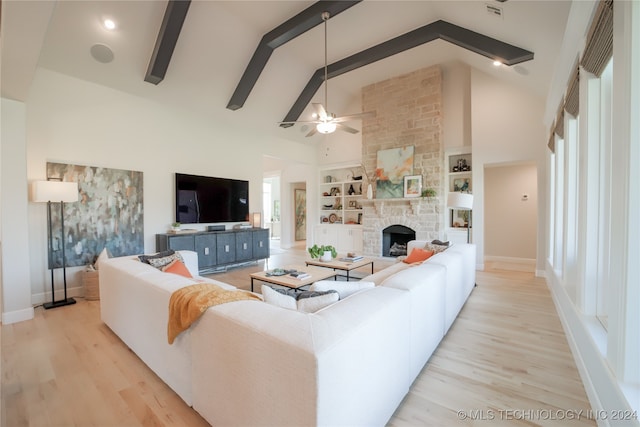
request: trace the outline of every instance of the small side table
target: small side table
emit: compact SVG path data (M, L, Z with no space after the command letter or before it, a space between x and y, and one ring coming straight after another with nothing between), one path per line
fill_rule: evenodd
M100 300L99 285L99 275L98 271L82 271L82 280L84 291L84 296L86 300Z

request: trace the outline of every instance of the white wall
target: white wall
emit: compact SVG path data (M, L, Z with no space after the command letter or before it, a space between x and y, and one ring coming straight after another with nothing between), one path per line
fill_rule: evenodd
M12 178L24 181L24 188L12 188L6 197L26 198L26 182L45 178L46 161L50 161L142 171L144 175L145 252L155 251L155 234L165 232L174 218L173 173L179 172L250 180L250 211L262 211L262 186L263 156L276 154L287 161L311 163L315 160L315 148L284 140L264 138L250 130L233 128L221 123L216 123L209 117L199 117L187 111L164 106L141 98L42 69L38 69L26 106L26 170L12 174ZM28 252L22 259L29 262L22 270L31 275L30 285L31 303L35 304L47 300L46 239L46 218L44 206L30 204L22 217L29 221L16 229L25 239L28 234ZM78 268L68 269L69 294L73 295L80 285ZM8 278L18 270L10 265L4 270L5 298L17 284L8 283ZM3 158L3 164L14 164L22 159L13 154ZM14 298L7 298L4 305L8 307ZM5 242L4 255L6 264L8 251Z
M2 98L0 106L1 111L0 158L0 197L2 209L2 215L0 219L0 238L3 252L0 257L2 264L2 323L6 324L33 318L33 309L31 303L29 264L30 256L27 235L28 225L27 221L28 187L24 177L26 173L26 134L25 130L26 112L24 103Z
M442 126L443 132L444 150L452 148L472 145L471 126L471 69L468 65L457 62L441 64L442 72L443 95L442 108Z
M484 171L485 241L485 259L493 258L505 261L531 261L535 263L537 243L538 200L537 193L537 172L535 164L510 164L510 165L486 167Z
M536 164L538 172L538 185L540 200L538 206L537 259L536 270L544 271L544 247L540 242L545 242L546 230L545 214L546 210L545 198L542 192L546 190L546 150L547 134L542 122L545 101L472 68L471 75L471 118L472 128L474 207L473 212L475 225L472 239L477 245L477 262L482 269L485 253L484 244L485 211L484 198L484 168L493 164L513 162L530 162Z
M319 140L313 142L317 144L317 154L318 164L324 166L347 162L359 164L362 158L362 133L351 134L341 131L337 131L328 135L318 136Z

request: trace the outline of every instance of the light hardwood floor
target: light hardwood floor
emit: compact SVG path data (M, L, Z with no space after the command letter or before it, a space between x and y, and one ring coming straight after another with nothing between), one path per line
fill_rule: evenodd
M590 426L597 425L587 416L590 406L545 282L528 272L496 271L478 272L476 287L455 323L415 382L390 422L390 426L512 425L561 425ZM2 426L207 426L206 422L148 369L100 320L99 301L78 300L76 305L50 310L36 309L35 319L1 327L2 349ZM284 251L275 247L267 266L263 262L211 276L244 289L250 287L249 272L303 262L306 255L303 249ZM376 262L376 270L388 265L388 261Z

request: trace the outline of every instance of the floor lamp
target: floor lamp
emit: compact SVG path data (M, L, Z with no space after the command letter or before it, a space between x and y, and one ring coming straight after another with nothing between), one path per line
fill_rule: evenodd
M447 203L447 207L454 209L465 210L469 210L469 218L467 222L467 243L470 243L470 232L471 212L473 205L473 195L471 194L459 192L453 192L448 194Z
M34 181L32 189L32 202L47 202L48 248L48 261L51 272L51 285L52 301L43 304L45 309L49 309L74 304L76 303L75 299L67 297L66 268L65 240L64 229L64 203L74 202L78 202L78 186L76 182L50 181ZM61 229L61 240L62 260L64 291L64 299L56 301L54 283L53 243L52 226L52 203L60 203Z

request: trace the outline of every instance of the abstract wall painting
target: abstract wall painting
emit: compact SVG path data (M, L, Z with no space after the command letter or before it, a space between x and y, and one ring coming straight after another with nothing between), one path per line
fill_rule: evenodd
M295 241L306 240L306 189L294 189L295 221Z
M135 171L47 162L47 179L77 182L79 190L79 203L65 203L64 221L65 225L65 252L67 266L79 266L91 264L105 247L113 257L144 253L143 173ZM61 242L57 241L53 246L52 265L48 268L62 268ZM52 207L52 236L60 236L60 208Z
M409 175L413 175L414 153L414 146L402 147L377 151L376 179L376 199L402 198L404 194L404 176Z

